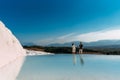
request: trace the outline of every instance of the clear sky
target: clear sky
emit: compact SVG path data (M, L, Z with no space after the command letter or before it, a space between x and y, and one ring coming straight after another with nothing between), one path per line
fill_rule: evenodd
M12 31L21 42L22 43L27 42L31 42L42 45L52 43L61 43L73 41L82 41L89 42L101 40L120 39L120 12L120 0L0 0L0 20L4 22L6 26L12 30Z

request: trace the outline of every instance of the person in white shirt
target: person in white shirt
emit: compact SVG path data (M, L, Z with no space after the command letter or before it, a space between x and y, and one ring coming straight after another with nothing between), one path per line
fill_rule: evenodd
M76 52L76 47L74 43L72 43L72 53L75 54Z
M76 62L76 56L75 55L76 51L76 47L74 43L72 43L72 49L73 59L73 63L75 66Z

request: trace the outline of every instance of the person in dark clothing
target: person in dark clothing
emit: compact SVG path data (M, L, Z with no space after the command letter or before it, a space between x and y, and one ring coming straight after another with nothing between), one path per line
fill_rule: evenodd
M79 54L82 54L83 52L83 46L82 42L80 42L79 49Z
M79 51L80 61L83 66L84 62L84 61L82 57L83 50L83 46L82 42L80 42L79 47Z

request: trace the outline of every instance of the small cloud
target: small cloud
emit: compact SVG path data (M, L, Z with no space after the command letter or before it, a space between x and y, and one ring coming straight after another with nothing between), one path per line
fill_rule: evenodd
M56 39L55 43L61 43L70 42L73 38L74 40L75 34L76 33L72 33L68 34L61 36L57 38Z
M58 39L65 39L74 35L75 35L75 33L71 33L69 34L58 37Z
M108 31L102 31L92 32L84 34L81 34L76 36L76 40L80 40L86 42L90 42L102 40L120 40L120 30L110 30Z
M74 33L69 33L71 34L64 35L57 38L48 38L40 40L35 42L36 44L45 45L51 44L54 43L63 43L68 42L68 38L71 42L70 38L74 38L72 37L76 34Z

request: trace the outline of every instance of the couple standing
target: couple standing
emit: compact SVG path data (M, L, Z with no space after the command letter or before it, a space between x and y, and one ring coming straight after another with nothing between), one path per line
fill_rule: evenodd
M79 47L79 54L82 54L83 52L83 46L82 42L80 42ZM76 52L76 47L74 43L72 43L72 53L75 54Z
M73 59L73 63L76 64L76 56L75 55L76 51L76 47L74 43L72 43L72 47ZM80 42L79 47L79 54L82 54L83 52L83 46L82 42ZM82 55L78 55L80 56L80 62L83 66L84 63L84 59L83 61Z

